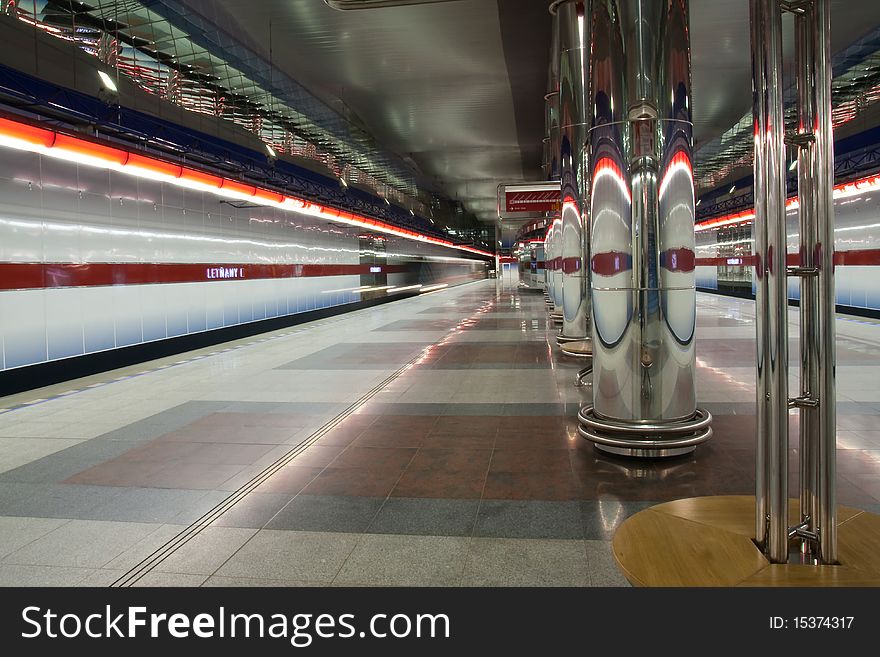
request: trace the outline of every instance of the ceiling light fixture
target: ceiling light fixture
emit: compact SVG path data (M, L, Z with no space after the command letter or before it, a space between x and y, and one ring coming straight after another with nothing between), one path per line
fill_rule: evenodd
M103 71L99 71L97 72L101 81L105 88L114 93L118 92L117 86L112 78L108 74Z

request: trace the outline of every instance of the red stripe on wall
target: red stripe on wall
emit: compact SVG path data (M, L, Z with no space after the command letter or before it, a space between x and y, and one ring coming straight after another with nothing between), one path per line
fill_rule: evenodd
M695 258L695 266L754 266L757 262L756 256L750 255L749 256L723 257Z
M880 249L861 249L863 250L841 251L835 252L834 257L835 265L852 266L871 266L880 264Z
M252 264L162 263L96 263L84 264L62 263L0 263L0 290L154 284L175 283L212 282L235 280L252 280L351 275L401 273L408 271L407 265L333 264L294 264L274 265Z
M880 265L880 249L861 249L857 250L839 251L834 252L834 260L835 266L875 266ZM697 258L695 264L699 266L755 266L757 262L757 256L753 255L741 256ZM788 266L798 266L800 262L800 254L788 253L786 260Z

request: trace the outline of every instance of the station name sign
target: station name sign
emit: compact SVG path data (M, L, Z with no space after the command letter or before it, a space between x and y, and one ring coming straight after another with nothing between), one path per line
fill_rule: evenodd
M228 267L218 266L216 267L210 267L206 268L206 279L212 280L217 279L241 279L245 278L244 269L243 267Z
M521 218L559 211L561 204L561 194L559 182L549 182L545 183L505 184L499 186L498 211L500 218Z

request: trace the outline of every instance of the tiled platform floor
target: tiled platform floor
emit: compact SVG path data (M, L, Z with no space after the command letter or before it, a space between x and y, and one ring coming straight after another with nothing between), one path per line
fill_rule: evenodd
M754 303L721 297L698 295L698 397L714 415L715 437L691 456L656 463L603 456L577 435L575 413L591 389L573 386L579 362L560 355L541 294L501 289L487 280L155 363L0 400L0 407L45 399L0 415L0 585L110 585L195 522L201 529L136 579L135 585L625 585L610 556L610 538L625 517L653 502L698 495L754 492ZM847 505L880 511L880 322L842 316L838 322L839 500ZM293 450L298 453L229 509L198 520ZM795 439L790 464L798 463Z

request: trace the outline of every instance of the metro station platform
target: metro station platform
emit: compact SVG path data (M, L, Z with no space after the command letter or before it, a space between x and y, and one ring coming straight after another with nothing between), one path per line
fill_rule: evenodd
M576 433L576 411L591 389L574 385L580 361L561 356L542 294L503 288L500 280L486 280L1 399L0 430L0 585L149 586L274 585L627 586L612 557L611 540L617 527L633 513L659 502L705 495L754 494L754 302L699 293L697 326L698 402L714 415L714 437L690 456L649 462L603 455ZM838 317L838 502L857 509L880 512L880 321L842 316ZM797 449L791 450L790 469L797 468Z

